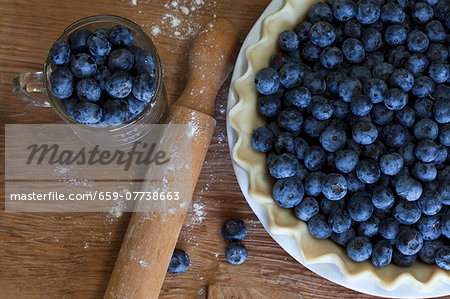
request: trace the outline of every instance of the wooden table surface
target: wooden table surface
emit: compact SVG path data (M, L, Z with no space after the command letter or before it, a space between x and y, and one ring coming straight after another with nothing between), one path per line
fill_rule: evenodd
M191 260L191 265L187 272L179 275L167 274L160 298L262 298L327 298L331 297L350 298L370 298L321 278L295 261L269 236L247 204L238 186L231 163L226 134L225 108L230 80L221 88L217 98L216 111L218 125L193 197L194 210L188 213L177 246L187 251ZM0 121L2 125L0 144L2 159L4 159L4 124L19 123L60 123L61 121L51 109L37 108L16 99L10 90L10 83L15 74L40 70L51 45L68 24L80 18L97 14L115 14L134 20L153 38L166 69L166 88L171 102L179 96L186 82L187 56L190 42L198 27L217 16L230 18L239 26L241 43L270 0L228 0L224 1L198 0L126 0L100 1L36 0L32 1L0 0ZM2 183L2 203L0 215L0 298L102 298L115 262L130 215L113 215L105 213L4 213L4 187ZM223 255L225 244L220 235L221 224L229 217L239 217L247 223L248 235L244 242L250 252L247 261L239 266L228 265ZM4 182L4 166L1 162L2 181Z

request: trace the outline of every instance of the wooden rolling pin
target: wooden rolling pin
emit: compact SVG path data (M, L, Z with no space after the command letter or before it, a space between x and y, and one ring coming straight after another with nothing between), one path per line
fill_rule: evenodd
M189 61L188 81L182 94L170 109L167 122L177 124L190 124L194 129L192 141L192 180L193 186L189 198L189 203L192 196L192 192L196 184L215 128L216 122L213 117L214 111L214 103L218 90L229 75L232 69L238 44L238 32L235 24L226 19L218 19L208 25L197 35L190 50ZM148 213L134 212L131 218L113 271L104 298L158 298L168 267L174 249L187 212L168 213L164 212L151 212L150 218ZM145 260L145 268L140 262Z

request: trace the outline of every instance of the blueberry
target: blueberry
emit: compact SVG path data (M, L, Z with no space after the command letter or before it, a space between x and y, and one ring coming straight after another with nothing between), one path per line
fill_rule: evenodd
M310 91L312 95L319 95L324 93L326 89L326 83L324 79L319 75L315 73L311 72L306 72L304 76L303 83L304 87L305 87Z
M359 80L364 83L372 77L371 72L368 68L363 66L356 65L354 66L353 66L349 74L349 76L356 78Z
M269 165L269 171L272 176L273 177L278 179L291 177L294 176L297 171L298 167L298 163L297 159L293 155L285 153L283 154L275 157L275 158Z
M350 108L353 114L357 116L364 116L370 113L371 110L373 106L371 99L368 96L360 94L360 95L353 96L351 99Z
M420 119L414 126L414 135L418 140L425 139L434 140L437 138L439 130L438 126L433 120L429 119Z
M391 240L395 239L397 236L399 232L399 224L395 219L391 218L386 218L380 223L380 227L379 231L380 235L386 239Z
M332 233L332 230L325 216L321 214L316 214L309 220L308 225L309 230L311 234L312 235L316 238L321 239L325 239L330 237Z
M284 153L294 153L296 145L296 142L294 138L291 134L283 132L282 134L276 136L274 140L274 147L275 151L279 154Z
M370 69L371 70L377 65L383 62L384 60L384 53L380 51L375 51L377 52L372 52L367 54L365 58L364 66Z
M433 216L422 216L420 220L417 222L416 226L423 238L423 240L434 240L438 239L441 235L440 217L435 215Z
M295 106L299 108L307 108L309 105L311 101L311 95L310 91L306 88L302 86L298 86L287 91L284 97L284 100L287 105L291 105ZM262 114L266 116L274 116L275 114L271 113L269 113L274 115L267 115L263 113L261 109L259 109ZM271 103L270 107L275 107L275 105ZM276 100L272 99L269 103L273 102ZM273 109L267 109L270 111L276 111Z
M432 62L446 62L446 61L448 57L448 50L443 44L439 43L431 43L426 52L426 57Z
M108 60L108 66L111 71L129 71L132 67L134 63L134 58L133 54L129 51L125 49L117 49L110 54Z
M343 233L349 229L351 225L351 219L347 212L345 210L339 209L337 210L333 210L328 216L328 223L329 225L332 229L334 233Z
M372 198L372 202L375 207L379 209L386 209L392 207L394 203L395 199L394 195L391 189L388 187L382 185L378 185L373 189Z
M382 173L388 175L392 176L398 174L403 167L404 163L402 156L397 153L393 153L391 154L383 155L380 159L380 169Z
M319 140L321 145L326 151L331 152L335 152L344 147L347 139L345 132L345 131L337 127L331 126L330 126L326 128L321 132Z
M261 114L267 117L272 117L278 115L278 114L281 109L281 101L279 96L277 95L270 95L266 96L263 96L259 98L258 103L258 109Z
M444 27L440 21L436 20L431 20L433 21L428 22L425 27L425 32L430 40L430 41L435 42L445 42L446 38L446 32Z
M330 45L334 42L336 37L333 26L329 23L324 21L319 21L311 26L309 33L309 37L312 43L322 48L326 47Z
M386 54L386 61L391 64L396 68L399 68L403 66L407 60L409 58L410 54L404 46L398 46L394 47L391 47Z
M394 249L393 254L392 261L393 259L394 263L401 267L408 267L414 264L416 260L416 255L405 255L397 250L398 249Z
M69 63L70 61L71 53L71 49L68 43L61 41L56 41L52 46L49 53L49 58L52 63L58 66L65 65Z
M326 175L320 172L311 172L304 180L304 185L305 193L310 196L317 196L322 192L322 188L323 182L326 176Z
M122 25L116 25L111 29L110 34L110 38L111 42L113 45L129 47L133 44L134 40L134 33L128 28Z
M332 117L335 117L335 119L341 119L345 117L349 114L350 110L348 103L347 103L340 99L336 98L330 101L333 108L333 113Z
M358 224L358 234L362 236L371 237L375 236L377 233L378 235L381 219L374 215L372 215L369 219Z
M330 6L325 3L323 3L319 2L312 5L310 9L308 14L309 18L309 21L314 24L320 21L324 21L331 22L333 19L333 14L331 9Z
M437 155L438 149L437 145L432 141L431 140L423 139L424 140L420 140L416 147L415 153L417 158L419 161L428 163L429 162L433 162Z
M413 255L419 252L423 245L423 240L422 236L420 232L414 229L410 228L406 228L402 230L401 230L397 236L396 241L396 246L398 250L402 253L406 255Z
M87 45L90 53L95 56L101 57L105 56L109 54L111 50L111 43L109 40L108 35L100 31L94 31L89 37L87 40Z
M304 140L304 139L296 137L298 138L295 138L295 147L294 152L297 159L304 160L306 152L308 151L309 147L308 143Z
M355 96L361 93L362 87L361 83L358 79L351 77L349 77L345 79L339 84L339 95L343 101L348 102L350 103L353 96Z
M375 78L382 79L380 80L386 81L388 80L391 74L394 70L395 69L393 65L389 63L385 62L382 62L374 66L373 71L372 69L373 77Z
M449 97L436 100L433 111L434 117L437 122L443 124L449 123L450 121L450 100L449 102L448 98Z
M385 82L380 79L376 78L371 78L364 83L364 92L371 100L373 104L379 103L384 101L384 94L387 90L387 86Z
M408 71L404 69L396 69L391 75L390 79L390 83L392 87L397 87L401 89L405 92L407 92L413 88L414 84L414 76Z
M74 55L74 56L71 62L71 70L74 76L78 78L82 78L89 77L95 74L97 67L96 63L92 56L89 55L85 53L81 53Z
M394 111L401 110L407 104L408 100L408 95L400 89L398 88L391 88L386 91L385 96L384 102L387 108Z
M153 75L155 72L155 66L154 59L152 54L145 50L139 50L134 54L135 62L135 67L138 73L141 74L146 74Z
M377 267L384 267L391 263L393 251L392 246L388 240L380 240L375 243L373 247L372 258L372 263Z
M366 25L368 24L372 24L376 22L380 16L380 7L376 5L370 0L359 0L356 4L356 19L361 23Z
M406 142L399 148L398 152L402 157L404 161L404 164L409 166L409 165L413 164L416 160L415 153L415 146L414 144L410 142Z
M383 104L375 104L373 108L370 115L374 123L381 126L386 125L392 122L394 114L394 112L390 110ZM376 130L375 126L373 130Z
M449 124L445 124L441 126L439 134L439 140L442 145L448 147L450 147L450 126Z
M382 155L386 152L386 148L384 144L379 140L375 140L375 142L365 146L362 152L362 155L367 158L376 161L378 161Z
M295 177L302 181L309 173L309 172L304 165L299 163L299 167L296 172Z
M131 93L126 99L128 103L129 111L130 116L133 118L139 114L144 110L147 105L147 103L137 100Z
M288 131L293 132L298 131L302 126L303 122L303 118L301 112L298 108L293 107L289 107L281 111L278 116L278 123L280 127Z
M417 203L423 214L431 216L435 215L440 211L442 207L441 196L436 191L429 189L425 189L422 194Z
M385 3L381 8L380 17L383 23L387 23L400 24L404 22L405 18L405 14L401 6L396 3Z
M294 208L294 212L297 218L304 221L308 221L319 212L319 207L318 203L315 198L310 197L307 197L303 198L299 205L298 205Z
M351 218L355 221L361 222L365 221L371 217L374 209L373 205L370 198L370 195L365 192L356 192L348 199L347 204L347 209Z
M439 83L437 84L446 82L449 77L449 68L447 64L439 62L433 62L429 67L429 76L434 82Z
M397 221L401 224L407 225L411 225L415 223L420 219L421 215L421 211L416 202L408 201L402 200L404 201L399 201L395 206L393 210L393 215Z
M416 2L411 12L411 15L416 22L423 24L427 23L433 18L434 12L432 7L426 3L424 2Z
M442 235L446 237L448 239L450 239L450 217L448 213L442 217L441 220L441 231Z
M259 93L263 94L264 95L268 95L275 94L277 91L280 85L280 78L276 70L272 68L263 68L256 74L255 81L256 87Z
M306 151L305 156L304 163L307 169L312 171L316 171L320 170L324 166L326 154L325 151L318 146L312 146Z
M98 84L94 79L88 78L84 78L80 80L79 80L76 85L76 92L77 98L81 101L86 101L97 102L100 98L101 94L101 90L99 85Z
M363 44L357 39L353 38L347 38L342 44L342 51L345 57L349 62L354 63L358 63L362 62L365 56L365 52Z
M355 192L363 190L365 186L365 184L359 180L359 179L355 173L356 172L352 172L346 175L347 185L348 191L353 192Z
M189 267L190 266L190 262L189 257L185 251L180 249L175 249L171 258L168 269L171 273L178 274L185 272Z
M337 154L335 160L335 165L338 170L343 173L348 173L354 170L358 161L358 155L355 151L351 150L344 150L337 152Z
M291 62L288 62L281 67L279 71L280 82L284 87L289 89L294 87L295 85L300 84L302 80L304 75L304 71L299 65L299 64Z
M363 182L367 184L372 184L376 182L379 179L380 175L380 170L378 166L374 161L370 160L362 160L357 163L356 169L356 173L359 179Z
M315 45L315 44L308 40L303 46L302 49L302 57L309 61L313 62L314 61L318 61L320 58L321 48Z
M351 259L356 262L361 262L366 260L369 259L372 253L372 244L370 239L366 237L361 236L357 236L359 237L356 237L348 243L346 247L347 253L350 258Z
M302 21L294 28L294 32L296 33L299 38L299 42L304 42L308 40L309 38L309 31L312 25L309 21Z
M89 102L80 102L74 106L73 113L73 119L80 123L85 124L94 124L101 120L102 116L102 111L100 107L96 104Z
M412 89L412 93L414 96L422 98L427 96L434 92L435 86L434 82L428 77L426 76L421 76L415 79L414 86Z
M361 40L361 41L364 47L367 52L373 52L379 50L382 45L382 37L380 32L373 28L369 28L365 30L364 31L362 35Z
M348 37L355 38L360 38L362 34L362 26L360 22L355 19L353 19L345 23L344 28L344 35Z
M421 260L425 263L430 264L435 264L435 258L436 254L439 250L441 248L445 245L444 244L443 242L439 240L433 240L431 241L424 241L424 243L420 251L419 252L419 256Z
M428 63L428 58L424 55L420 53L413 53L407 60L405 63L405 68L409 71L415 76L417 76L425 71L428 67L429 61Z
M433 181L436 177L437 175L437 171L435 165L427 163L424 163L416 162L413 167L412 170L412 174L419 180L423 182L429 182Z
M372 123L366 122L359 122L355 127L354 125L352 132L352 136L353 140L359 144L364 145L372 144L376 139L378 135L378 132L376 128Z
M419 199L422 194L423 189L421 184L417 181L410 177L406 175L401 175L398 179L395 185L395 189L398 196L409 201L415 201Z
M106 82L105 86L105 90L106 90L108 94L114 98L124 98L128 96L131 92L132 90L132 79L130 75L128 73L119 71L111 75Z
M78 102L77 98L75 97L73 97L68 99L62 100L61 99L61 104L64 109L69 116L73 118L73 110L75 106Z
M274 134L272 130L265 126L263 126L258 128L253 132L252 139L252 145L254 149L260 152L267 152L271 150L273 146L274 136Z
M87 46L87 40L91 34L91 32L87 29L79 29L70 34L68 40L70 45L73 52L78 52L84 50Z
M147 74L142 74L138 76L137 76L133 83L133 87L132 91L134 96L139 100L146 102L150 102L154 96L156 85L154 78Z
M292 51L298 49L299 43L299 38L295 32L291 30L287 30L287 31L282 32L279 37L279 44L281 49L287 51Z
M232 218L225 221L222 226L222 234L223 238L227 241L240 241L244 239L247 234L247 228L245 224L241 219L236 218Z
M303 130L306 136L313 138L317 138L319 137L322 130L328 125L328 121L320 121L311 116L310 116L305 119L303 126Z
M429 45L429 40L426 34L419 30L412 30L412 31L408 33L407 41L407 45L408 49L412 52L425 52L427 49Z
M97 67L97 70L93 77L97 82L101 90L104 91L106 86L106 82L108 79L110 75L110 71L109 71L108 67L102 65Z
M225 250L225 257L228 262L234 265L239 265L243 263L247 258L248 256L248 252L246 248L241 242L237 241L233 241L228 244Z
M67 99L72 95L74 87L74 79L72 74L68 68L64 67L61 67L56 69L52 72L50 76L50 80L52 91L54 96L60 99Z
M403 127L408 128L414 125L416 118L415 111L411 108L409 106L405 106L404 108L400 110L395 112L395 117L398 123L403 126Z
M333 69L335 68L343 62L343 55L340 49L336 47L328 46L330 47L327 47L321 52L320 57L320 61L323 67L327 68L328 69Z
M436 157L432 163L435 165L439 166L438 167L444 163L447 160L448 152L446 147L439 145L438 144L438 149ZM429 173L426 175L429 177L433 175L433 170L431 169L429 169Z
M104 104L103 111L105 122L110 125L117 125L123 123L128 120L129 116L129 109L127 101L126 101L122 99L115 99L113 100L109 100Z
M326 176L322 183L322 192L325 196L327 198L330 200L337 200L341 199L346 195L347 191L347 181L342 175L334 173L331 173Z
M339 21L344 22L345 22L351 19L355 16L356 12L355 11L355 3L351 0L336 0L333 5L332 9L334 17Z
M414 109L417 116L422 119L425 118L429 118L433 117L433 106L434 104L432 100L426 98L422 98L420 99L416 99L414 106Z

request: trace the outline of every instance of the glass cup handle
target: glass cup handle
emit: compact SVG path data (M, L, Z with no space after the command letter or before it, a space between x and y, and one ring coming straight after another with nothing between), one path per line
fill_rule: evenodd
M13 79L12 84L12 90L17 97L26 102L32 104L36 106L45 107L49 107L51 106L48 100L44 91L43 78L43 72L32 72L30 73L24 73L17 76Z

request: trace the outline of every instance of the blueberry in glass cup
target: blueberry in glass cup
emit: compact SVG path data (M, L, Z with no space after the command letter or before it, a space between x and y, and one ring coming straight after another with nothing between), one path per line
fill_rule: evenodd
M150 125L164 123L168 107L164 84L164 69L156 49L151 40L137 24L124 18L110 15L99 15L85 18L77 21L68 27L53 45L44 66L43 72L22 74L13 79L12 86L13 92L23 100L37 106L52 107L55 111L67 124L71 125L76 134L85 141L106 146L127 146L152 134Z

